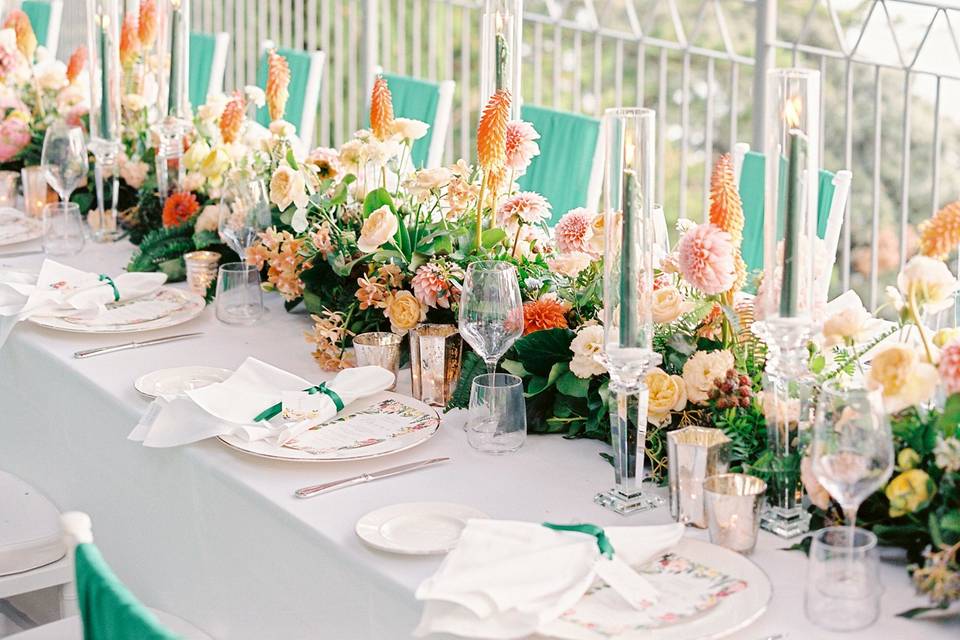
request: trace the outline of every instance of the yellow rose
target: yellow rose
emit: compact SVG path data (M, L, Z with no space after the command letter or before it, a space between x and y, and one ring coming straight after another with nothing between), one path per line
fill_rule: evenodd
M664 324L672 322L692 309L693 304L689 303L675 286L666 286L656 289L653 293L652 314L654 322Z
M669 422L672 412L680 411L686 406L687 398L686 388L683 378L677 375L670 375L658 367L650 371L645 378L649 390L648 421L652 424L661 426Z
M927 473L919 469L912 469L902 473L889 482L885 490L885 494L889 501L889 516L896 517L916 512L923 509L929 505L936 492L936 486Z
M699 351L693 354L684 365L682 372L689 401L695 404L705 404L714 385L714 381L724 377L729 369L734 369L734 357L729 350L711 351Z
M366 253L371 253L376 251L396 234L398 227L397 216L392 212L388 205L384 205L370 214L363 224L357 244L359 249Z
M905 471L915 468L919 463L921 459L918 453L911 448L905 448L898 453L897 458L897 464L900 469Z
M201 164L210 152L210 147L204 140L198 140L192 144L184 155L183 160L186 168L190 171L199 171Z
M224 172L230 167L230 158L227 152L221 147L217 146L210 151L200 164L199 171L213 184L219 184L222 180Z
M960 339L960 328L944 328L937 331L934 335L932 340L935 346L942 349L949 344Z
M935 393L939 380L937 369L930 363L922 362L913 347L900 343L893 343L879 351L872 359L870 371L867 375L867 386L872 389L881 389L885 408L890 413L894 413L929 400Z
M275 171L270 182L270 200L282 211L286 210L291 204L296 204L297 208L305 208L310 200L306 188L306 183L302 174L298 171L282 163Z
M391 295L387 299L384 313L391 323L392 332L402 335L426 319L426 307L420 303L410 291L403 290Z

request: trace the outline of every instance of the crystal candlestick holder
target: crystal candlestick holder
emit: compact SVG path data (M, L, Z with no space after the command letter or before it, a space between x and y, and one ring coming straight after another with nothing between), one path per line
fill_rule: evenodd
M88 214L87 219L95 241L100 242L110 242L119 238L120 233L117 223L117 210L119 195L119 155L122 147L119 142L96 138L90 141L89 148L94 155L95 161L95 187L97 199L97 208L92 210Z
M184 151L183 149L184 137L190 132L190 123L178 117L168 116L153 128L159 139L156 157L157 183L158 191L161 201L165 201L170 194L180 190L185 180L186 169L183 160Z

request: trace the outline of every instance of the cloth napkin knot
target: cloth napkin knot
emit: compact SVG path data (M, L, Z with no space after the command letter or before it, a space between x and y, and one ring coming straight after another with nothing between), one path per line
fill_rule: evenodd
M324 383L321 383L303 390L306 394L313 395L317 393L322 393L328 396L335 406L338 413L343 410L345 405L341 397ZM282 402L273 405L264 410L253 419L255 423L263 421L268 421L277 415L282 411Z
M542 523L544 527L558 531L566 531L582 533L595 537L600 553L606 558L611 559L614 554L614 549L607 536L603 528L593 524L564 525L549 523Z
M103 274L99 274L99 281L103 281L108 283L113 291L114 298L114 302L118 302L120 299L120 293L118 288L114 281L110 276Z

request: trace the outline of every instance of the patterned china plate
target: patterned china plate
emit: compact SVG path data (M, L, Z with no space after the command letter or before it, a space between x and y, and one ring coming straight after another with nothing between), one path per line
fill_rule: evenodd
M419 445L431 438L439 428L441 417L436 409L410 397L386 391L352 402L335 418L308 431L280 447L268 441L248 442L242 438L230 435L220 436L220 440L230 447L252 455L278 460L299 461L340 461L369 459L397 453Z
M0 247L36 239L42 237L42 224L39 220L27 216L15 209L7 207L0 209Z
M152 294L132 300L106 304L106 311L94 317L86 317L82 315L57 317L53 316L34 316L28 319L41 326L62 331L98 334L127 333L141 332L172 327L193 319L203 311L206 303L202 297L189 291L165 286Z

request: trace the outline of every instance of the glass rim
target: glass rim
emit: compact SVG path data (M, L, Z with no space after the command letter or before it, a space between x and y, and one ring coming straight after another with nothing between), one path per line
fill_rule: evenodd
M366 332L358 334L353 338L353 343L363 346L388 347L399 346L402 342L402 337L392 332L380 331ZM390 342L379 342L388 340Z
M878 538L873 532L861 527L851 527L844 525L839 525L835 526L825 527L810 533L811 541L830 549L847 550L858 552L868 552L878 547ZM828 534L841 533L849 535L850 530L854 531L853 539L834 544L826 541L825 539ZM856 544L856 540L859 535L863 535L866 539L863 544Z
M230 262L219 265L219 270L222 272L243 273L253 271L259 273L259 270L253 264L237 261L239 262Z
M522 378L513 374L497 372L498 373L484 373L476 375L471 382L471 386L481 387L487 389L512 389L519 386L522 388ZM505 381L505 384L495 384L498 376ZM488 380L493 377L493 382Z
M470 263L468 266L468 271L484 270L485 271L505 271L507 268L515 270L515 266L511 262L504 260L480 260Z
M604 110L603 116L606 118L626 118L655 119L657 112L653 109L645 107L612 107Z
M75 211L79 214L79 204L69 201L59 201L45 203L43 207L43 212L49 211L68 213Z
M767 74L768 78L775 79L818 79L820 76L820 71L816 69L793 67L787 67L785 68L777 68L768 70Z

